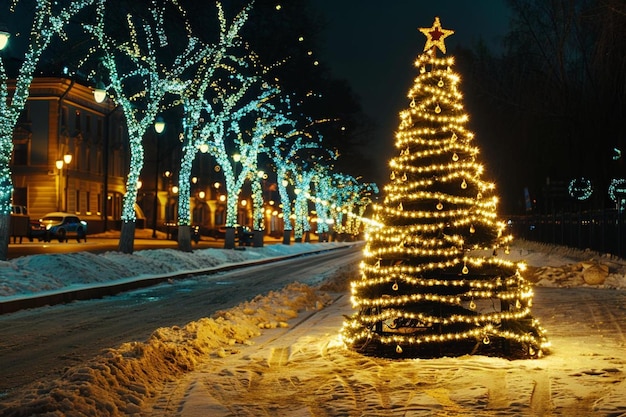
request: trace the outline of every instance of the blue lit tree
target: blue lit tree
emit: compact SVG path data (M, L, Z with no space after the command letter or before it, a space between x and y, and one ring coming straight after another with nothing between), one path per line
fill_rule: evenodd
M279 111L274 101L282 102L279 89L268 84L259 77L253 76L248 78L241 88L236 91L247 93L221 96L212 107L222 106L220 112L213 112L208 123L201 130L200 136L208 146L209 152L221 167L224 176L227 195L226 220L227 231L224 248L234 248L234 228L237 223L237 205L243 184L257 173L259 155L265 151L267 138L273 135L279 127L292 124L291 120ZM232 159L232 155L237 155L237 160ZM252 83L255 89L250 89Z
M332 175L328 166L323 166L319 168L317 174L313 179L315 208L317 215L317 232L320 240L327 241L331 222L333 221L329 211L330 209L330 201L333 194L332 179Z
M341 206L341 213L347 215L341 227L343 232L354 238L362 231L363 216L366 209L372 202L371 196L379 192L377 185L373 183L361 183L356 179L348 180L349 187L345 190L343 202Z
M186 45L173 57L172 52L176 47L169 40L164 28L163 16L169 14L163 9L154 8L144 17L134 16L129 13L126 17L127 33L117 37L106 32L119 32L119 25L108 24L107 15L106 0L97 0L96 24L84 26L98 45L91 50L92 55L85 62L96 57L100 59L101 66L107 72L109 83L107 90L111 93L115 103L123 112L127 126L130 148L130 163L122 209L122 226L119 244L119 250L124 253L133 253L136 216L137 184L144 164L144 151L142 139L148 128L152 126L157 115L163 108L166 94L179 94L186 85L181 79L185 71L207 57L211 50L203 46L191 33L190 28L186 27ZM170 6L184 16L184 11L177 6L177 1L162 7ZM178 34L177 40L182 37Z
M329 213L333 226L333 231L337 234L341 234L345 233L344 226L344 216L347 212L346 208L347 202L351 200L351 195L355 192L355 188L358 186L358 182L350 175L335 172L332 175L330 194L330 209Z
M294 205L294 241L301 242L304 236L306 242L309 240L309 234L311 227L309 220L309 203L315 200L312 194L312 187L316 178L326 173L329 169L325 164L332 159L334 154L330 151L320 146L319 148L312 148L298 154L294 159L296 163L291 165L291 169L293 178L295 198Z
M296 172L297 160L302 152L306 152L307 149L314 149L320 147L319 137L315 136L303 131L294 129L284 135L280 135L276 137L270 148L270 156L274 163L277 177L277 186L280 196L284 226L283 243L290 244L290 238L293 227L291 223L292 207L290 194L288 188L289 184L295 184L293 173Z
M308 219L309 210L308 209L312 180L315 174L315 171L307 165L297 165L293 176L294 180L294 191L295 195L294 206L294 238L295 242L302 242L304 236L308 237L308 233L310 230L310 223Z
M263 234L265 226L264 223L264 205L265 201L263 191L263 183L267 180L268 174L261 170L258 170L256 177L253 173L250 178L251 186L253 207L252 216L252 227L254 234L254 246L263 247Z
M208 101L210 93L214 91L213 85L218 82L217 77L224 77L242 79L236 72L236 65L241 65L240 58L227 52L231 48L235 48L240 46L238 35L241 28L247 19L250 6L241 11L236 17L232 24L228 27L221 4L217 4L220 31L218 45L209 47L211 53L197 67L194 76L181 94L180 101L183 108L183 153L179 175L178 228L178 245L180 250L191 251L191 244L190 227L191 223L190 204L190 184L192 165L199 148L204 142L201 132L205 121L216 118L215 111ZM247 83L243 81L244 87L237 91L222 94L221 100L238 102L247 89ZM218 121L227 118L231 114L222 114L217 117ZM230 112L231 106L224 107Z
M6 260L9 240L11 204L13 188L11 173L9 165L13 151L13 132L19 116L22 112L28 99L30 86L37 66L42 55L54 37L59 34L62 39L66 38L64 28L69 21L87 6L93 4L94 0L53 1L49 0L40 0L35 3L32 23L30 31L19 29L24 34L28 33L28 41L22 62L15 80L15 89L12 95L9 94L8 83L8 77L5 65L5 56L0 53L0 260ZM4 1L0 10L6 22L9 13L14 13L18 7L19 0ZM31 7L30 3L24 7ZM17 19L20 24L25 23Z

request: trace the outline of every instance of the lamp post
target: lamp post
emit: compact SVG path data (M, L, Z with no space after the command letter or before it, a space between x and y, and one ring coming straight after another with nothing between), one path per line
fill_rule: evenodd
M69 178L69 164L70 164L72 160L72 155L68 153L63 156L63 162L66 167L65 172L66 173L64 198L65 198L64 205L64 211L67 212L68 208L68 200Z
M164 179L164 189L167 193L167 202L165 208L165 223L169 223L170 220L169 201L171 194L171 178L173 174L171 171L168 170L163 173L163 177L167 180L166 184Z
M103 187L102 207L103 231L108 231L108 213L109 209L108 202L108 188L109 166L109 119L115 112L118 106L114 106L111 108L107 102L107 111L103 113L104 117L103 136L103 152L102 156L103 172ZM94 100L98 103L102 103L106 100L107 96L106 88L100 77L99 77L93 92ZM99 66L100 69L101 64Z
M156 140L156 154L155 177L155 191L153 205L153 227L152 238L156 238L157 220L158 201L159 181L159 173L160 151L160 144L159 135L164 131L165 127L165 123L163 119L159 116L156 120L154 126L155 131L157 135L155 136Z
M64 163L63 159L60 159L56 160L55 165L58 171L58 175L57 194L57 211L61 211L61 190L60 192L61 186L61 180L62 170Z

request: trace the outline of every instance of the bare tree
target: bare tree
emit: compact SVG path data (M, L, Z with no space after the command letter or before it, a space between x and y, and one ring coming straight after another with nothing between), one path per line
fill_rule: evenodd
M25 107L29 94L30 85L40 59L54 37L59 35L65 37L64 28L70 20L86 7L92 5L95 0L62 1L40 0L36 5L31 15L25 10L21 10L22 16L32 16L32 23L31 28L28 32L21 27L15 27L16 31L28 33L28 43L21 59L22 63L18 70L13 95L9 94L8 80L4 55L0 54L0 260L6 260L8 248L10 229L11 202L13 187L10 166L11 158L13 151L13 132L19 116ZM5 16L9 13L14 13L19 6L19 0L3 2L1 11ZM16 23L23 23L22 19L16 19Z

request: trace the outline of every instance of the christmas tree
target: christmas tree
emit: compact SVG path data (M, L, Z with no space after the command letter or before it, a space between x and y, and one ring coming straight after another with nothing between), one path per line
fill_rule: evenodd
M395 144L400 153L390 160L391 173L383 204L375 207L379 228L369 231L361 268L361 278L352 283L352 303L357 312L347 319L342 330L343 341L353 349L376 356L425 358L474 354L512 358L535 358L545 353L549 344L540 325L531 315L532 289L522 275L525 266L502 259L499 254L506 252L513 237L506 234L506 224L497 218L495 186L482 179L484 169L479 160L479 149L472 144L473 135L466 127L468 117L463 108L462 96L458 89L460 78L453 70L454 60L450 57L437 58L436 50L446 53L444 39L454 31L443 29L437 17L432 27L418 29L428 37L424 50L414 63L419 73L408 95L408 107L401 112Z

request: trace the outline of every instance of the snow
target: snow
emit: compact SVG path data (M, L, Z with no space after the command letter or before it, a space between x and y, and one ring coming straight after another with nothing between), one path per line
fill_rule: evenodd
M626 336L626 261L609 255L519 241L505 257L528 263L527 278L536 283L533 313L547 329L553 348L549 355L537 360L508 360L475 356L421 360L388 360L363 356L342 347L339 334L344 315L352 314L347 283L356 276L356 265L342 266L317 289L295 282L279 291L259 295L252 300L181 327L157 328L146 342L127 342L68 370L60 379L35 381L31 386L0 400L0 416L74 416L85 415L108 416L126 415L145 416L338 416L357 415L380 416L463 416L576 415L626 416ZM0 263L0 301L51 291L152 276L182 270L199 269L309 251L340 243L274 245L241 251L209 249L185 253L168 249L141 251L129 256L113 252L97 255L86 253L30 256Z

